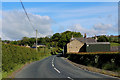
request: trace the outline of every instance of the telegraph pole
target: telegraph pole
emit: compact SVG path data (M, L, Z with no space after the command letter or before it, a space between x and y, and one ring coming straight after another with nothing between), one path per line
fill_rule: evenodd
M36 30L36 53L37 51L37 28Z
M63 47L63 56L64 54L64 45Z

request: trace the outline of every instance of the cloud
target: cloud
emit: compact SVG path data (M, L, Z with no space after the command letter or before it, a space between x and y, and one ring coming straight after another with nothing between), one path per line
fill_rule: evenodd
M95 24L94 27L95 30L107 30L111 28L112 28L112 24L107 24L97 23L99 24Z
M115 14L114 13L116 12L117 14L118 6L117 5L109 6L105 6L101 5L103 6L95 6L83 7L85 8L81 7L77 7L79 8L74 7L70 8L65 8L61 7L61 8L53 6L51 7L52 6L48 7L45 6L44 8L43 6L39 8L27 8L27 11L31 13L49 13L53 14L56 13L56 14L52 16L56 16L56 18L61 18L59 19L64 18L68 18L77 17L90 16L103 14L103 15L107 13ZM63 6L62 3L61 6Z
M115 26L112 24L107 24L97 23L99 24L95 24L93 27L96 31L100 31L104 33L113 32L117 32L115 33L119 32L116 30L118 30L117 25Z
M26 16L25 17L25 13L20 11L3 11L3 17L2 21L3 19L2 23L3 21L2 33L3 37L2 35L2 39L7 39L16 40L21 39L21 38L26 36L29 37L35 37L35 32L31 26ZM33 25L35 29L37 29L39 33L38 32L38 37L45 37L43 36L49 35L53 33L51 28L52 20L49 16L42 16L38 15L28 14Z
M100 35L104 35L105 34L106 35L108 33L113 32L117 33L118 31L116 27L111 24L107 24L97 23L99 24L95 24L94 26L90 28L86 28L80 25L81 24L75 24L74 26L68 27L70 28L66 30L69 30L79 32L81 32L83 35L85 33L89 36Z
M0 39L2 36L2 19L0 17Z

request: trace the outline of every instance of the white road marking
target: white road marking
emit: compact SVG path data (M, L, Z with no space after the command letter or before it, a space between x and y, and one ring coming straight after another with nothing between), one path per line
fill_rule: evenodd
M66 77L72 80L75 80L71 78L72 77Z
M59 73L61 72L56 68L55 69L54 60L55 56L52 61L52 66L54 69L55 70Z
M54 64L51 65L54 67Z
M60 71L54 67L55 70L59 73L60 73Z

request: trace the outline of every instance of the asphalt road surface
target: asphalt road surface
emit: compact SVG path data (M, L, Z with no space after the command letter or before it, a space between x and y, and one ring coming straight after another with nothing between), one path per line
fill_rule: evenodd
M25 67L20 71L17 74L16 72L15 78L64 78L68 79L73 80L76 78L114 78L106 75L105 75L97 73L86 71L79 68L66 61L61 57L58 57L55 55L52 56L50 56L40 61L37 61L30 64Z

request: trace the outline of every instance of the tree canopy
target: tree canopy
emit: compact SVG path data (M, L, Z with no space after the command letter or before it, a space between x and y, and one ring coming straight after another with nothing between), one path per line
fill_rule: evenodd
M100 42L109 42L109 39L105 36L100 36L97 41Z
M41 37L37 39L38 40L38 44L44 44L49 47L61 47L61 48L67 44L70 40L73 34L74 37L82 37L84 36L80 34L82 33L78 32L66 31L62 33L56 33L52 35L54 36L48 37ZM8 42L11 44L18 45L24 45L22 46L27 45L28 45L32 47L32 46L35 42L36 44L36 38L23 37L22 40L16 41L12 41Z

